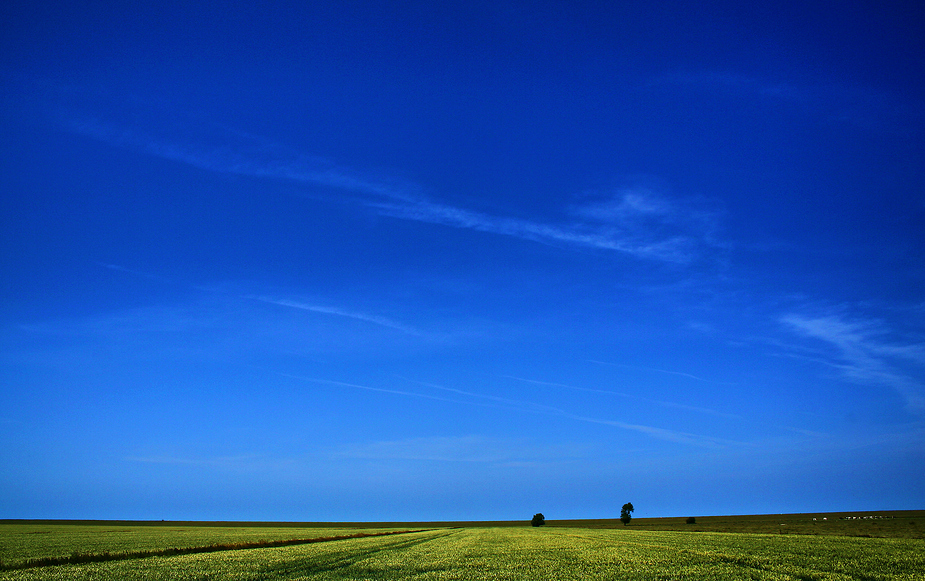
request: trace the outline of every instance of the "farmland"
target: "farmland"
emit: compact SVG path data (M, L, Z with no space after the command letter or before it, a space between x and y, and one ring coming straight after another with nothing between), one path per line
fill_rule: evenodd
M278 544L299 544L303 541L332 539L370 535L380 535L402 529L349 527L204 526L190 523L168 523L162 526L154 524L138 524L114 522L107 524L12 524L0 525L0 564L6 568L25 566L29 561L100 560L116 560L121 557L172 552L213 552L217 549Z
M706 532L641 529L636 527L560 526L534 528L527 526L468 526L460 528L442 528L287 546L201 552L8 570L0 572L0 580L83 579L412 579L772 579L868 580L925 579L925 540L919 538ZM37 525L0 525L0 548L5 563L68 552L68 538L77 552L130 551L143 547L194 546L261 540L341 536L362 531L356 527L325 528L267 527L127 526L119 530L107 525ZM365 533L394 532L405 527L362 529Z
M666 518L640 518L632 520L632 528L659 531L714 532L768 534L829 535L846 536L906 538L925 538L925 511L871 511L865 512L708 516L695 516L695 523L688 524L686 517ZM578 526L584 528L619 528L624 525L617 519L600 519L596 520L579 520L547 521L551 526Z

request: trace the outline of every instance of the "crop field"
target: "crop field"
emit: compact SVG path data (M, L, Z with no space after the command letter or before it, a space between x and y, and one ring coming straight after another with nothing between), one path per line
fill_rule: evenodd
M678 579L925 580L925 539L804 535L655 531L627 528L528 527L447 528L279 547L232 550L5 570L0 573L0 580L83 579L224 579L235 580L322 579L410 579L414 580L467 579ZM254 532L231 529L220 534L251 538ZM201 543L214 531L196 531ZM324 528L323 534L330 537L333 530Z
M860 512L710 516L695 516L695 523L687 523L686 517L660 518L633 518L631 528L658 531L711 532L774 534L792 534L908 538L925 538L925 511L882 511ZM549 526L578 526L584 528L623 528L623 524L617 519L599 519L595 520L546 520Z
M165 552L169 550L202 549L224 546L268 544L277 541L291 541L362 535L380 534L402 529L382 528L333 527L211 526L194 526L171 523L165 526L117 524L113 525L31 524L0 524L0 568L18 567L29 561L74 558L104 555L109 557L130 554Z

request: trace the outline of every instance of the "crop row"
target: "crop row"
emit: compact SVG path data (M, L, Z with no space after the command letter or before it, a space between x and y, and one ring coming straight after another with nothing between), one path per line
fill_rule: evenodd
M486 579L746 579L775 580L794 579L836 581L859 579L870 581L925 580L925 541L914 539L882 539L607 530L526 527L522 528L477 528L430 531L384 537L366 537L341 542L188 555L50 567L0 573L0 580L33 581L52 578L77 580L114 578L191 580L195 579L262 580L303 579L385 580L408 579L420 581Z
M75 552L66 557L48 557L28 559L17 563L5 564L0 560L0 570L21 569L71 564L92 563L154 557L159 556L171 556L248 549L282 547L361 538L372 536L384 536L407 533L415 531L385 531L364 533L359 532L346 535L249 542L226 544L212 544L203 546L177 547L119 552L115 553L107 551L99 553L81 553Z
M15 525L0 525L0 563L8 568L29 562L57 559L60 564L70 559L74 562L89 555L116 555L128 553L141 554L147 552L153 555L161 551L213 546L254 545L276 541L353 535L359 533L386 532L399 529L261 527L220 527L180 526L175 527L74 525L68 524L50 525L19 524Z

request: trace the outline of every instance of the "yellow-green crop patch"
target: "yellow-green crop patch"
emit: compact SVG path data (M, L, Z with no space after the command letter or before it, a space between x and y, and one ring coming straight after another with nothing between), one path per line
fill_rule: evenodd
M194 526L152 526L45 524L0 524L0 567L16 566L30 560L51 559L82 555L118 554L219 545L236 545L285 540L343 536L367 533L376 534L400 529L264 527Z
M670 532L606 529L507 527L447 529L284 547L241 550L27 569L0 573L0 580L74 579L226 579L230 580L331 579L355 580L588 579L667 580L671 579L826 580L925 580L925 541L918 539L894 539Z

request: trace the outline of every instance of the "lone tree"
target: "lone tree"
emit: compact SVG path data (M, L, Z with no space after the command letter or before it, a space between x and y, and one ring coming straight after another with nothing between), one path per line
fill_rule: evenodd
M536 527L545 525L545 518L542 513L538 513L533 516L531 523L532 526Z
M623 505L621 511L620 520L623 522L624 526L628 525L632 518L631 514L634 510L632 503L627 503Z

